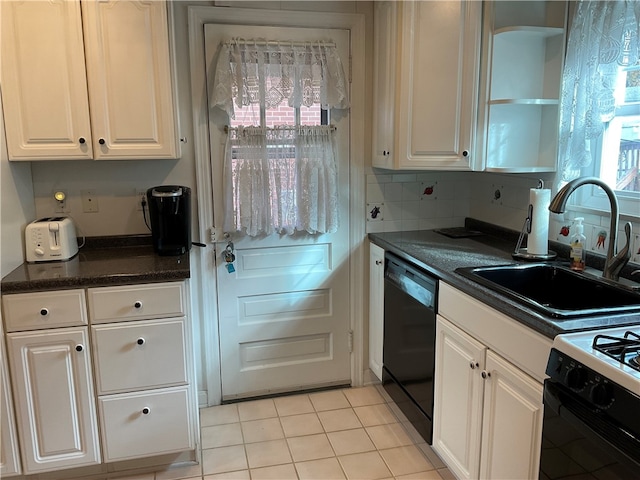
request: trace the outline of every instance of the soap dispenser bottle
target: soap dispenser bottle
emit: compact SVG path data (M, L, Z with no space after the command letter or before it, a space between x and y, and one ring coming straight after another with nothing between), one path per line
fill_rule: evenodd
M571 249L570 252L570 268L575 271L582 271L585 269L586 261L586 238L584 235L584 227L582 223L585 218L579 217L574 219L575 227L575 234L571 237L570 244Z

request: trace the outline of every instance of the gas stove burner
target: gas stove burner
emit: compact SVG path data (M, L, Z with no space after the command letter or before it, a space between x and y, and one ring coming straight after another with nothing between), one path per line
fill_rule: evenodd
M630 331L626 331L623 336L615 336L600 334L594 337L592 346L594 350L598 351L630 367L640 371L640 335Z

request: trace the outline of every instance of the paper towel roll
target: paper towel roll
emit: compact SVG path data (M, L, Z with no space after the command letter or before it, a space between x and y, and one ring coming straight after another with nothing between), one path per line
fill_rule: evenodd
M535 255L548 255L548 249L549 212L548 208L551 200L551 191L548 189L542 189L532 188L530 191L530 203L532 206L531 231L528 235L527 244L527 253Z

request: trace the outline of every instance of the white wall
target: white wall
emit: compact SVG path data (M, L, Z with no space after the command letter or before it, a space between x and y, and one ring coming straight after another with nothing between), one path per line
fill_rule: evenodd
M36 215L31 177L31 162L8 162L3 114L0 114L0 245L0 277L5 276L24 261L24 229L27 223L35 219ZM2 104L0 98L0 113L2 111Z

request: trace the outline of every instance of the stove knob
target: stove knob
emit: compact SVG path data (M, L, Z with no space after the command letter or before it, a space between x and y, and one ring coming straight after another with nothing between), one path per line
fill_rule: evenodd
M598 383L591 388L590 397L594 404L602 408L608 408L613 402L614 398L613 394L613 390L610 384L606 383Z
M587 380L587 372L582 368L578 367L574 367L567 370L566 377L565 376L566 385L570 388L577 391L581 390L585 387Z

